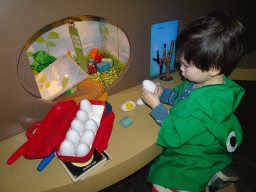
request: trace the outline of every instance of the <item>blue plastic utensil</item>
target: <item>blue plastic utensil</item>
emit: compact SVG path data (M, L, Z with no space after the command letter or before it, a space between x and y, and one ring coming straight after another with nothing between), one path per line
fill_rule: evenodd
M54 152L50 155L44 158L43 159L37 168L38 171L42 171L50 162L53 158L54 158L56 150L54 150Z

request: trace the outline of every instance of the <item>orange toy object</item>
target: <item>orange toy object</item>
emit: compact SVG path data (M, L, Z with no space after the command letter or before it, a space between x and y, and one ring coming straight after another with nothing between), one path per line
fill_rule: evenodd
M97 56L99 52L99 49L95 48L94 47L91 51L90 58L95 58L96 54Z

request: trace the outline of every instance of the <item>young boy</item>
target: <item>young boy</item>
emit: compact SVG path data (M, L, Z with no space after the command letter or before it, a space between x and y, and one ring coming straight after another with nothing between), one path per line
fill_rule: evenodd
M244 89L237 84L226 77L225 74L229 74L234 69L240 58L243 51L243 47L242 43L244 31L243 25L237 21L233 20L222 12L215 12L202 17L192 23L184 30L179 35L176 42L176 51L177 61L180 65L182 75L186 80L172 90L161 87L158 83L154 93L151 93L142 88L141 98L153 109L150 114L161 127L158 137L157 144L163 147L162 152L152 165L150 171L148 178L148 182L152 184L153 191L182 191L199 192L204 190L208 182L213 175L226 167L231 163L232 157L232 152L241 144L242 138L242 130L238 120L234 112L244 94ZM174 105L169 112L163 103Z

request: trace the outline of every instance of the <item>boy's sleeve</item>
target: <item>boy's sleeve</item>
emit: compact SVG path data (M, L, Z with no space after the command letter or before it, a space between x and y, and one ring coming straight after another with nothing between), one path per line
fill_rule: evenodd
M169 112L169 111L162 103L160 104L154 109L150 112L151 115L160 126L162 126L163 123L165 119L168 116Z
M178 97L178 93L175 91L171 89L165 88L163 86L163 92L160 97L160 100L161 102L166 104L171 105L173 106L174 104L175 99Z

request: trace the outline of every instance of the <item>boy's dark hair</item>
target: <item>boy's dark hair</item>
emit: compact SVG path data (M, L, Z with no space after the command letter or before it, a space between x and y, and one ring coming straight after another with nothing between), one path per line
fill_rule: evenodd
M205 16L201 17L193 22L185 29L178 35L176 42L176 48L177 62L180 63L181 56L184 56L184 58L188 63L192 62L195 66L203 71L209 71L210 67L214 67L220 70L220 74L226 74L232 72L239 60L242 55L243 51L244 29L243 25L239 22L228 17L224 12L217 11Z

